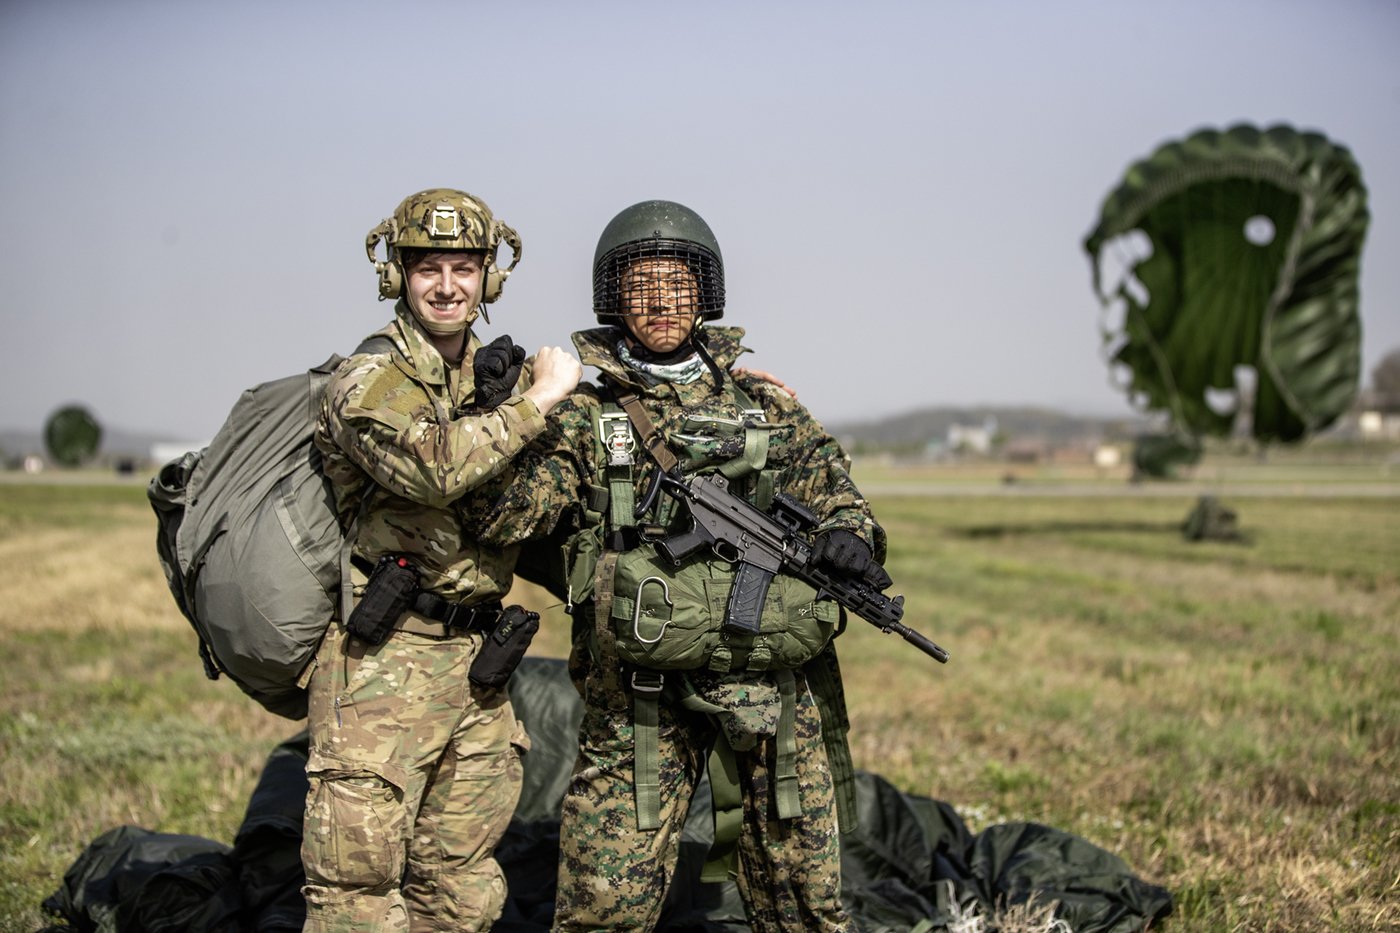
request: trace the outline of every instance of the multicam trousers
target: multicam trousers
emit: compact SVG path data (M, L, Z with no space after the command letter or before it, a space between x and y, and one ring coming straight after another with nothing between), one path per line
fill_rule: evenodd
M709 721L662 702L659 727L660 830L638 832L633 781L633 725L630 698L618 696L593 675L587 681L579 754L563 805L560 867L555 923L557 930L648 930L655 927L678 861L683 824L717 730ZM833 787L822 741L819 713L804 679L799 673L796 718L798 775L802 814L782 822L775 817L771 778L774 750L772 738L761 739L752 751L736 752L744 812L739 846L738 887L754 931L842 931L856 929L841 905L839 851Z
M522 777L520 753L528 744L504 691L480 691L470 685L467 671L482 642L478 633L438 639L396 630L382 646L367 647L333 624L318 652L310 684L308 793L302 854L306 874L307 930L321 933L486 930L501 913L505 897L504 876L492 856L518 800Z

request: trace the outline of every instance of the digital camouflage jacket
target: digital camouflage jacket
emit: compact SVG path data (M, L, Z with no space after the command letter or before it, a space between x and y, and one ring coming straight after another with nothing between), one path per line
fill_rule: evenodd
M482 517L481 539L505 545L546 536L562 524L571 530L584 524L587 489L600 477L594 432L595 417L606 390L596 385L585 385L550 412L548 428L513 462L510 471L514 476L503 497ZM850 461L838 443L802 405L777 386L743 375L737 384L777 428L772 432L766 467L777 472L775 488L797 498L821 519L820 529L845 528L861 536L883 562L885 537L849 474ZM734 455L734 451L707 449L694 438L695 424L708 418L743 419L732 391L717 391L710 372L688 386L664 382L653 385L617 360L615 347L620 331L606 326L575 333L573 339L581 360L637 393L654 424L685 467L698 468ZM726 374L743 352L741 327L705 327L708 351ZM656 466L639 447L633 476L636 500L640 502Z
M474 514L499 497L508 461L545 429L545 420L533 402L515 394L494 410L476 413L470 362L481 342L471 333L461 368L447 363L429 341L403 300L396 304L394 321L376 333L392 340L396 352L353 355L340 365L326 390L314 439L335 492L337 509L345 528L360 514L352 553L369 567L384 553L407 555L418 566L422 587L446 599L476 603L501 598L510 588L516 549L480 546L464 516ZM360 509L367 488L370 502Z

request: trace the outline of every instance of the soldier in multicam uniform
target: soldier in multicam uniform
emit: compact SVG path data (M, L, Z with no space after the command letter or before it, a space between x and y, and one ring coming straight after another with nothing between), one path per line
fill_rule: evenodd
M572 337L583 361L602 370L602 384L583 387L554 410L549 428L511 466L517 477L482 521L482 539L511 544L549 534L569 538L568 584L575 623L571 669L585 701L579 753L563 807L556 929L648 929L656 926L678 859L682 825L709 754L712 784L719 769L732 773L728 822L737 834L737 882L754 930L829 931L854 928L841 902L832 736L846 755L839 672L828 677L825 703L813 664L836 671L830 639L837 626L837 608L807 589L805 599L776 577L763 613L766 632L777 593L790 601L786 619L818 617L814 658L794 671L769 670L736 638L732 655L689 658L676 670L657 671L622 661L623 642L640 649L668 638L668 624L718 627L732 569L711 555L677 567L643 558L634 573L623 568L678 520L669 498L652 490L658 459L646 454L650 441L668 449L682 471L719 470L754 503L765 507L776 491L795 497L820 517L814 551L825 568L889 586L883 570L884 535L848 474L849 461L835 440L778 384L729 368L744 350L740 328L705 326L724 312L723 268L719 248L705 221L682 205L658 200L627 208L605 228L594 259L594 307L600 326Z
M381 351L353 355L342 364L327 389L315 436L343 523L353 528L354 591L363 592L367 574L383 557L400 558L416 572L420 589L410 608L386 623L387 639L375 646L332 623L309 674L310 778L303 846L308 931L487 930L502 911L506 885L493 853L517 802L521 780L520 753L528 744L503 690L483 690L469 683L468 672L510 586L515 551L481 545L468 534L465 516L480 505L510 459L545 428L544 415L576 386L582 367L559 347L538 352L530 389L516 394L522 350L497 340L493 385L482 384L483 347L470 327L484 303L494 300L520 256L520 239L479 200L459 190L433 189L410 196L367 237L367 251L379 270L381 298L398 298L393 322L378 332ZM496 268L497 248L503 238L515 251L510 268ZM374 250L384 239L388 258L379 262Z

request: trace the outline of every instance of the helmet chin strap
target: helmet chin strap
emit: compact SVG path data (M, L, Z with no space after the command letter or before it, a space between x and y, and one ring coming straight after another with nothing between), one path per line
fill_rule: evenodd
M714 379L713 393L718 394L724 382L724 373L706 347L702 329L697 328L692 337L696 351L709 369Z
M415 319L426 332L437 337L452 337L469 329L479 315L484 311L484 307L479 304L467 314L463 323L446 324L430 320L420 312L414 299L409 295L407 303Z

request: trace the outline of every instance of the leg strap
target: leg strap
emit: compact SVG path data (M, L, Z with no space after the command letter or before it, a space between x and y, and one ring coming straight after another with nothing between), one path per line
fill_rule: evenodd
M739 781L736 754L721 730L710 752L707 765L711 791L714 822L714 840L701 873L701 882L721 882L737 875L737 845L743 822L743 800Z
M653 831L660 828L659 744L659 702L665 679L658 671L634 671L631 678L633 690L634 779L637 825L639 831Z
M832 779L837 808L839 825L842 832L850 832L856 828L857 816L854 769L847 738L849 722L834 644L828 644L821 654L804 667L804 673L819 710L824 746Z
M714 822L714 840L701 874L702 882L722 882L737 874L737 845L743 822L744 801L739 781L736 755L723 730L719 730L707 763L711 791ZM802 813L796 766L796 740L795 727L796 685L793 671L775 671L781 703L777 732L772 784L777 818L783 820L795 818Z
M790 670L779 670L776 674L781 703L777 728L774 779L777 818L781 820L792 819L802 814L796 763L796 687L794 673Z

